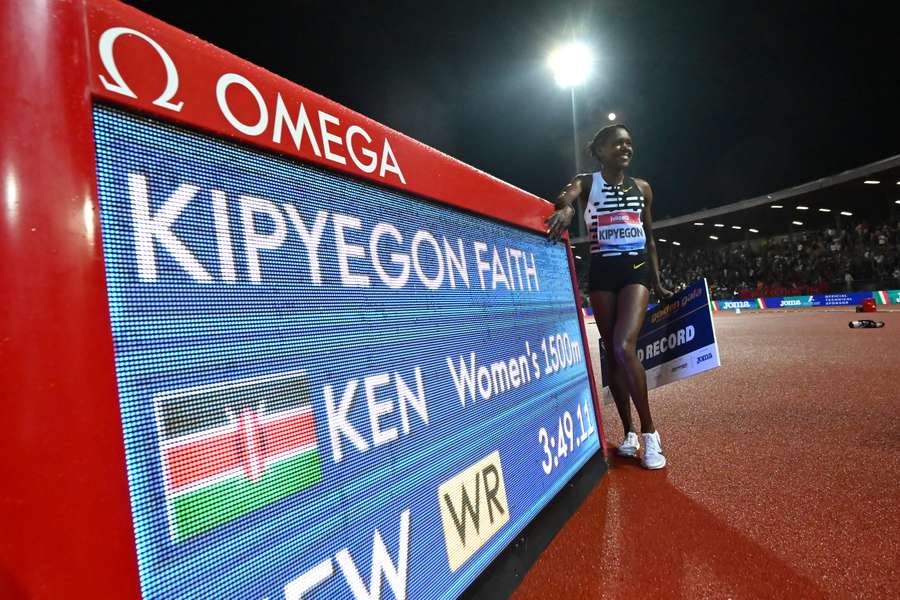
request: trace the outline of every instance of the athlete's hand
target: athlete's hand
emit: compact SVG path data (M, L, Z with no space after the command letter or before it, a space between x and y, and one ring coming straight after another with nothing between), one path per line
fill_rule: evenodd
M654 288L654 292L658 299L662 302L668 301L675 293L671 291L658 284Z
M565 206L553 212L544 222L548 227L547 234L549 238L554 241L558 241L571 222L575 212L574 208L570 206Z

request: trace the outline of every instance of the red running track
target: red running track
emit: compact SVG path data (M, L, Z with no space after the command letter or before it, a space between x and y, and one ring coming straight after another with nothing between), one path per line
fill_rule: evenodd
M715 317L723 367L651 392L651 405L669 463L667 470L643 471L634 459L616 458L610 451L610 470L529 571L513 595L514 600L565 598L716 598L900 598L900 420L900 312L864 316L886 321L881 330L850 330L846 323L858 316L851 312L765 312ZM622 440L621 426L613 404L603 405L604 426L611 446ZM596 330L590 331L596 348Z

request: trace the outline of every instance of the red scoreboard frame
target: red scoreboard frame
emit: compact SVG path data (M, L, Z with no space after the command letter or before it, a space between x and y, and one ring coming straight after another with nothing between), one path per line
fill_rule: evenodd
M0 391L0 423L0 598L100 597L128 598L140 596L100 234L91 108L98 99L464 209L491 218L541 232L552 205L128 6L108 0L23 0L0 3L0 65L8 90L1 105L0 172L3 200L0 210ZM596 413L600 414L594 379L590 378ZM571 249L568 262L578 298ZM301 105L307 120L297 120ZM590 351L584 349L590 373Z

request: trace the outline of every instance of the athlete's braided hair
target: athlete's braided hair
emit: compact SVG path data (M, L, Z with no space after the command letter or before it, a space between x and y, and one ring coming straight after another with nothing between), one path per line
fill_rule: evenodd
M600 158L598 148L606 142L616 129L623 129L631 135L630 131L625 125L616 123L605 126L598 131L594 137L588 148L590 154L599 161Z

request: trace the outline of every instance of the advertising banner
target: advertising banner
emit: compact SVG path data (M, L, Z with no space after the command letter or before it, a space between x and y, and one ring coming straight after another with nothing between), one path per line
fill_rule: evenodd
M701 279L675 294L669 302L658 304L647 312L637 343L637 355L646 370L648 390L721 366L717 345L707 284L705 279ZM604 388L609 386L608 367L608 354L600 340L601 368Z
M805 307L816 306L822 305L815 300L815 296L788 296L790 297L767 298L763 300L767 308Z
M900 304L900 290L882 290L872 293L875 299L877 304Z
M528 231L318 167L308 165L123 110L97 104L94 111L97 175L109 304L141 588L145 598L455 598L600 448L588 371L565 245ZM676 315L653 325L652 334L690 349L712 334L693 315L706 307L705 288L691 293ZM714 347L705 342L689 356L713 356L706 364L719 363Z
M853 306L861 304L865 299L873 298L873 292L849 292L845 293L838 293L820 294L805 296L776 297L762 299L767 308L787 308L810 307L837 306Z
M717 312L721 310L752 309L765 309L766 306L761 298L754 298L756 299L734 300L720 300L711 302L711 307L713 312Z

